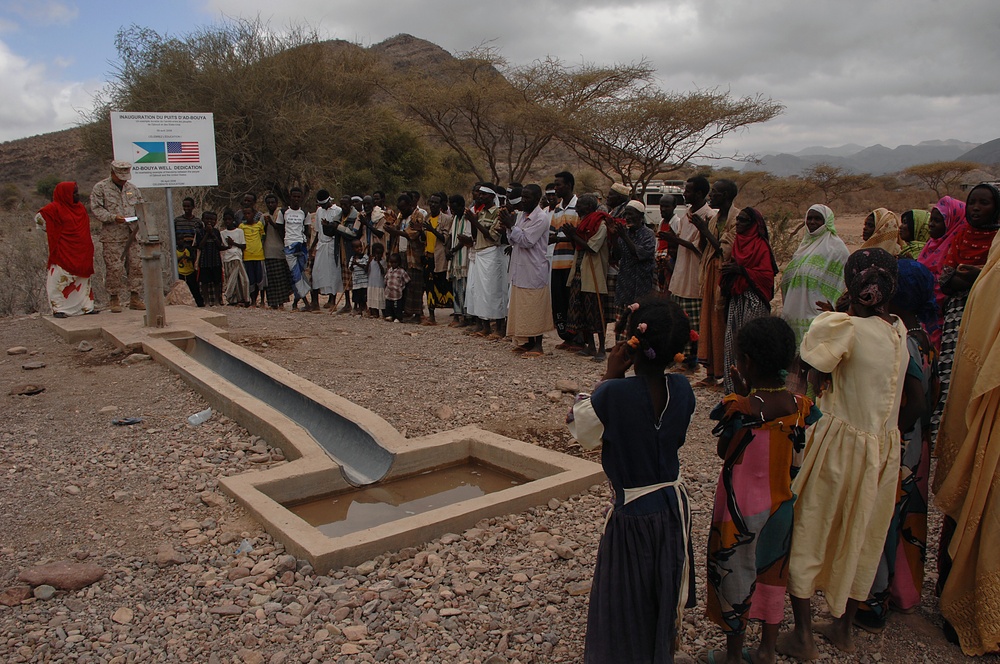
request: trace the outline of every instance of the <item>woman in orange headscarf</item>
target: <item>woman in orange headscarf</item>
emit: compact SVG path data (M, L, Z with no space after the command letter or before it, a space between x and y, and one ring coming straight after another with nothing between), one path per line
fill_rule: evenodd
M35 216L37 226L46 232L49 250L47 265L47 293L54 316L58 318L95 312L91 280L93 274L94 246L90 231L90 220L85 206L80 202L78 188L75 182L61 182L55 188L52 202L42 208Z

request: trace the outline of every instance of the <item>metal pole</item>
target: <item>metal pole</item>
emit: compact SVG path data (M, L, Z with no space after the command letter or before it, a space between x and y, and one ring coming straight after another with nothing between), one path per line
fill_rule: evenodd
M177 263L176 242L176 231L174 223L175 216L173 208L171 188L165 188L167 215L167 226L169 239L168 244L170 253L169 260L171 279L171 285L179 279Z

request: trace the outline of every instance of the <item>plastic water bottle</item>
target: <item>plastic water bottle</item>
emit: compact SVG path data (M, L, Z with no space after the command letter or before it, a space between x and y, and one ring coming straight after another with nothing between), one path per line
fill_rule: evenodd
M211 408L208 408L192 415L187 418L188 424L193 427L198 426L206 421L211 417L213 412Z

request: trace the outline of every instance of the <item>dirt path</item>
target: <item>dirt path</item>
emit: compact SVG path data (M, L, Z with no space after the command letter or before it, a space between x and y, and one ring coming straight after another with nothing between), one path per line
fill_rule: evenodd
M247 662L404 661L530 662L581 661L588 590L607 493L606 487L522 513L483 521L475 529L320 577L290 556L217 489L218 477L281 462L280 452L220 415L196 429L185 425L186 416L207 407L202 399L168 371L150 362L122 365L123 355L100 341L85 353L49 334L37 318L0 319L0 350L23 345L35 355L0 355L0 383L5 415L0 431L0 591L17 585L16 574L33 563L67 559L98 563L108 574L94 586L0 609L0 661L130 662L135 661ZM583 456L562 425L571 397L551 395L557 379L569 379L588 391L604 368L576 356L558 352L535 360L515 359L506 346L467 337L445 327L417 327L351 317L230 309L231 340L375 412L410 437L472 424L539 445ZM935 563L929 559L924 605L910 616L895 616L881 636L861 634L859 655L846 658L822 643L826 662L958 662L967 660L940 636L933 593ZM707 416L716 396L697 390L698 408L682 454L682 468L693 497L698 597L703 603L705 545L719 463ZM691 654L724 644L720 630L705 619L703 605L687 613L683 648ZM6 396L11 387L32 381L47 388L36 396ZM142 416L141 425L118 427L112 418ZM443 421L436 413L440 404L450 406L454 417ZM44 369L22 370L27 361L44 361ZM245 539L252 552L236 553ZM934 547L938 517L932 516Z

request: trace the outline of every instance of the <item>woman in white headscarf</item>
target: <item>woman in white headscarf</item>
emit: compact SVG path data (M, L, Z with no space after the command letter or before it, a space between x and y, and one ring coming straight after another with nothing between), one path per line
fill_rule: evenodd
M806 215L803 237L799 246L783 272L781 283L783 299L783 317L795 331L797 347L814 319L821 311L816 302L834 304L845 290L844 265L850 253L845 244L838 236L834 224L834 212L824 204L817 204L810 207Z

